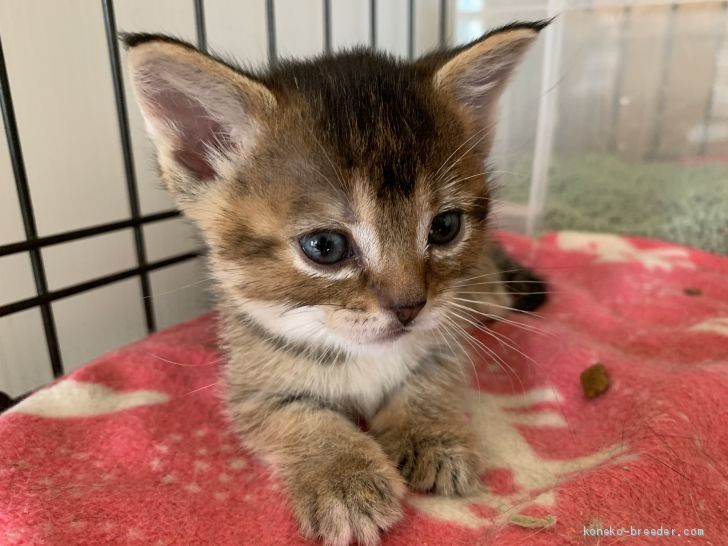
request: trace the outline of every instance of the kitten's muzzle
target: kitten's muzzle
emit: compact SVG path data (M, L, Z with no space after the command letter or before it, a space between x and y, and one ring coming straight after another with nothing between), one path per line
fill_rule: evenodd
M426 304L426 300L424 300L415 304L394 306L390 307L389 310L393 311L402 326L406 326L411 323L420 312Z

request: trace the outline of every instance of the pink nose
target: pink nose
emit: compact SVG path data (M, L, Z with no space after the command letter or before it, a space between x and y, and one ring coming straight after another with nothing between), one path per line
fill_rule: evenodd
M406 326L412 322L426 304L426 300L412 305L395 306L390 308L395 314L397 318L403 326Z

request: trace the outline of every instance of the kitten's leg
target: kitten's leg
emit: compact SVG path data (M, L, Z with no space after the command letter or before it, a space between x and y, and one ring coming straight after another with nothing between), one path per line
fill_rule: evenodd
M286 484L302 532L309 538L317 538L330 545L346 545L355 540L364 545L377 544L380 531L390 527L403 516L399 502L406 490L405 484L376 441L362 432L348 419L316 399L298 396L279 397L274 403L249 400L232 404L234 422L245 437L247 444L271 462Z
M422 366L429 368L393 394L383 408L375 415L370 424L370 430L377 438L388 455L414 490L449 495L465 495L476 490L479 483L480 459L477 453L475 438L465 418L462 392L463 384L462 375L453 369L447 371L448 363L436 359Z

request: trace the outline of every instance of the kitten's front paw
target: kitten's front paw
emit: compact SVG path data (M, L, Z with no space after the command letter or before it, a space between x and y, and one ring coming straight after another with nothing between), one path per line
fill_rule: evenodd
M414 490L450 496L463 496L474 492L480 484L479 473L480 462L472 439L466 434L460 435L450 432L409 432L395 429L386 433L380 437L380 442L392 461L396 463L400 472Z
M293 480L291 491L294 509L303 533L310 538L316 538L328 545L345 546L355 541L363 545L378 544L380 532L388 529L402 517L400 501L406 490L405 484L394 468L379 452L372 458L369 453L360 455L344 453L333 463L323 466L311 460Z

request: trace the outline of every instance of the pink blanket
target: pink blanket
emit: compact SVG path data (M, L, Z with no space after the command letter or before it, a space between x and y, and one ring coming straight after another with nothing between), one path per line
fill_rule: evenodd
M508 342L477 334L511 369L506 371L485 357L479 359L468 401L487 465L483 493L462 500L410 494L405 503L406 518L382 540L387 545L454 544L728 544L728 259L651 240L563 232L534 241L503 234L505 245L517 257L547 277L553 294L538 316L510 315L511 324L499 324L494 330ZM0 544L302 544L279 482L235 441L219 412L214 318L204 316L103 357L30 397L0 418ZM609 390L591 401L584 398L579 373L596 362L602 362L612 377Z

